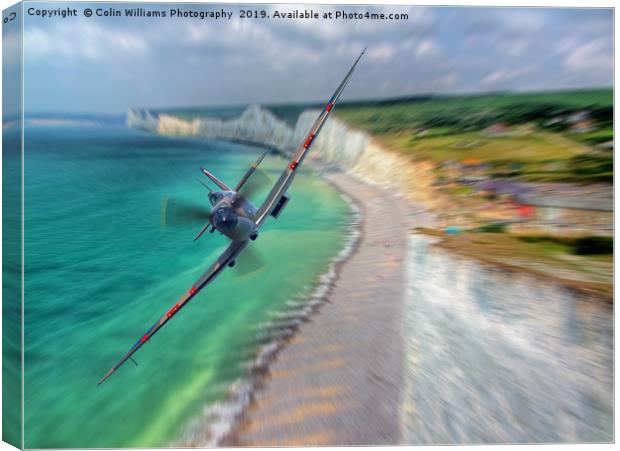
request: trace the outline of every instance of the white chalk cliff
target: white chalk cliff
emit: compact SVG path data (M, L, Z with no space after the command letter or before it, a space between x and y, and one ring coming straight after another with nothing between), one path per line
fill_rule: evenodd
M330 117L314 144L308 160L319 158L326 163L333 163L349 174L366 182L397 190L412 201L421 202L430 207L434 204L434 199L432 183L434 179L432 162L416 162L404 155L387 150L366 133L352 128L338 118ZM130 110L127 117L127 126L170 136L188 136L249 142L275 149L285 154L291 154L304 139L320 111L316 110L307 110L301 113L294 128L265 109L258 106L251 106L237 118L226 120L211 118L197 118L186 120L167 114L154 115L145 110Z

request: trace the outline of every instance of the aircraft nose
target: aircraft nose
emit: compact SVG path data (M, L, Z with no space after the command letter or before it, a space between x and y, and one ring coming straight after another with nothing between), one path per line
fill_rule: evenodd
M229 207L223 207L217 209L213 214L213 223L217 229L222 230L230 230L234 229L237 224L238 220L237 214Z

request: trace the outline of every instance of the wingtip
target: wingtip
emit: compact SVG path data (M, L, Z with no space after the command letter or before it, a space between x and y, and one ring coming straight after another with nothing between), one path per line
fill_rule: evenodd
M114 369L112 369L102 378L101 378L97 384L97 386L99 386L104 382L114 373Z

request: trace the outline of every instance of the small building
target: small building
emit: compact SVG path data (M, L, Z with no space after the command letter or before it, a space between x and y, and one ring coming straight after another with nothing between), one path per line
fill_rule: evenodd
M501 136L505 136L509 134L511 130L510 126L508 124L499 122L501 123L496 123L489 126L484 129L483 132L485 135L493 137Z
M570 128L572 132L581 133L586 133L592 131L596 129L596 126L593 120L589 119L584 119L573 123Z
M610 199L598 199L587 196L559 196L535 194L518 196L518 202L522 205L529 205L533 208L532 214L526 222L533 228L539 228L547 232L560 233L578 233L605 234L613 231L613 204ZM524 213L531 213L526 210L520 210Z
M517 215L520 220L529 220L535 218L536 214L536 207L530 204L525 203L521 203L517 201L514 204Z
M589 111L585 110L581 110L572 113L567 116L566 121L572 124L575 124L582 121L586 120L590 118L590 114Z

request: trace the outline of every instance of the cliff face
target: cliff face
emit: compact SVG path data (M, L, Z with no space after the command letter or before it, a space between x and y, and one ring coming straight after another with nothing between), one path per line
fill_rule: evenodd
M365 133L361 131L353 129L339 119L332 117L326 122L309 155L308 160L320 158L322 161L335 164L351 175L368 183L379 185L396 191L413 201L422 203L432 208L435 204L432 183L434 179L432 162L415 162L405 156L387 150ZM209 118L200 118L186 120L165 114L155 116L146 111L130 110L127 121L128 126L151 131L162 135L189 136L250 142L276 149L286 154L291 154L303 140L320 112L319 110L307 110L300 115L293 129L270 112L257 106L252 106L236 119L224 120Z
M127 114L126 125L133 128L154 132L157 132L158 122L158 117L147 110L129 109Z
M172 136L198 136L198 130L199 120L196 119L189 121L165 114L159 115L157 126L155 132L163 135Z
M189 120L183 119L163 113L156 116L145 110L130 109L127 116L127 126L169 136L189 136L249 142L273 148L286 153L291 153L295 147L292 129L283 121L276 117L268 111L256 106L251 106L243 112L241 116L230 120L222 120L215 118L196 118Z
M434 166L432 162L426 161L417 162L403 155L388 150L366 133L352 128L342 121L332 117L326 123L315 143L309 157L319 157L323 160L336 164L351 175L365 182L385 187L391 189L412 201L422 203L429 207L435 206L435 196L432 184L435 178L433 171ZM310 110L301 114L296 124L294 138L296 143L302 142L313 122L320 112Z

